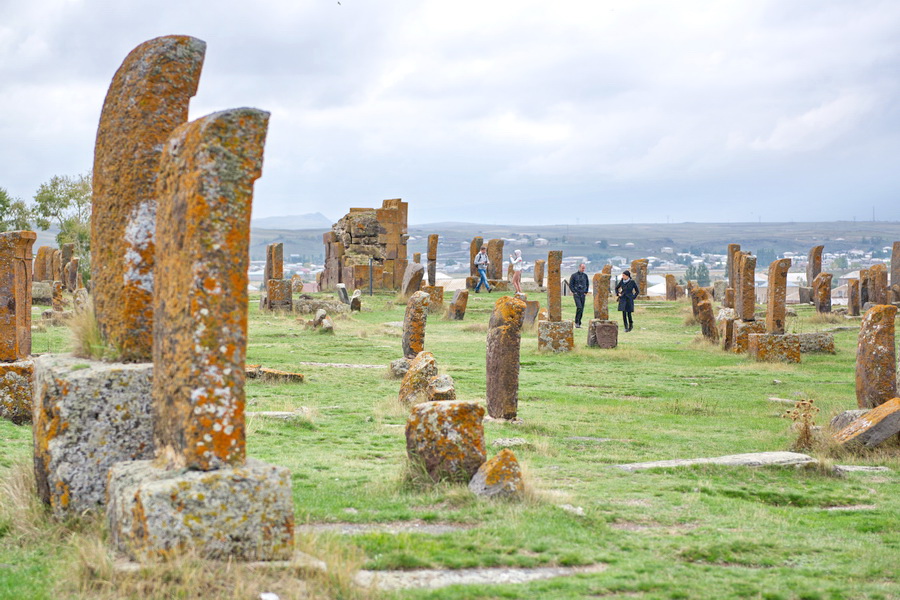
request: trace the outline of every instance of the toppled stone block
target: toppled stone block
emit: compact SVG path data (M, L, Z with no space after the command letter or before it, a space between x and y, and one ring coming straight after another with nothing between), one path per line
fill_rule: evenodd
M796 334L799 338L801 353L822 353L835 354L834 336L832 333L820 332L814 332L810 333L804 333Z
M608 320L593 319L589 321L587 343L588 347L593 347L605 349L612 349L617 347L618 331L618 323L614 321Z
M201 557L215 559L262 560L286 559L292 555L294 518L289 469L249 459L244 464L207 471L179 469L167 470L154 465L153 461L135 461L116 464L110 469L107 514L112 546L135 560L144 561L193 548Z
M333 298L315 298L306 294L302 294L293 301L293 312L300 314L315 314L319 309L324 310L330 314L350 313L350 307Z
M749 336L752 334L765 334L765 321L755 321L735 320L733 324L733 337L731 346L731 350L736 353L744 353L748 351L749 343Z
M34 359L34 462L38 494L57 516L72 515L97 508L104 503L108 468L117 462L154 458L154 442L151 403L153 364L106 363L65 355L44 355Z
M22 360L13 362L0 362L0 419L4 419L18 425L31 422L32 417L33 371L33 360Z
M426 388L428 401L434 402L439 401L445 401L456 400L455 383L450 375L445 374L433 377L429 380Z
M278 383L302 383L304 380L304 375L300 373L296 373L263 367L260 365L245 365L246 378L251 379L259 379L260 381Z
M405 357L391 361L389 368L391 376L394 378L403 378L408 371L410 364L410 360Z
M430 380L438 375L438 371L434 357L430 352L422 351L410 362L407 372L404 374L399 393L399 399L402 404L412 405L428 401L428 387Z
M538 322L538 349L556 352L570 352L574 347L574 323L571 321L546 321L542 320Z
M482 464L469 483L468 488L476 495L489 498L498 498L514 500L524 497L524 482L519 464L511 449L503 449L496 456Z
M842 412L832 418L829 425L832 430L837 432L845 428L858 418L867 413L869 409L855 409Z
M877 446L900 432L900 398L894 398L865 413L833 436L835 441L842 445L860 445L870 448Z
M796 334L750 334L749 341L748 353L758 361L765 362L779 362L797 363L801 362L800 351L800 342Z
M456 401L426 402L413 407L406 426L407 454L410 461L429 475L433 481L449 480L468 482L486 460L483 423L485 409L476 402Z
M747 453L717 457L688 459L677 459L615 465L614 467L630 472L655 468L666 468L685 467L703 464L730 466L759 467L766 466L796 466L816 462L814 458L802 453L786 452L776 452Z

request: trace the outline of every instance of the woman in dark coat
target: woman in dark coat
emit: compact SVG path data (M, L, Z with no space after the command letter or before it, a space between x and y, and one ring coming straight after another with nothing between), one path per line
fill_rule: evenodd
M618 299L618 310L622 312L625 332L630 332L633 328L633 321L632 314L634 311L634 299L641 293L635 281L631 277L630 271L625 270L621 278L617 283L615 289Z

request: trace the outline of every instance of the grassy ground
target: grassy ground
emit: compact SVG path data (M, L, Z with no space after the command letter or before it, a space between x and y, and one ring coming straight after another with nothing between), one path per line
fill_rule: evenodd
M400 598L722 598L811 599L900 598L900 447L860 456L835 456L827 446L818 451L824 463L886 465L892 472L834 477L828 469L747 469L712 467L627 473L609 467L617 463L789 449L794 438L782 406L766 398L814 398L822 425L836 412L854 407L855 330L836 332L837 355L805 355L802 365L757 364L697 340L697 326L686 326L687 303L639 303L633 333L620 333L620 347L610 351L586 349L587 329L577 330L576 351L567 355L540 355L533 332L522 339L519 413L522 425L486 423L488 448L496 438L522 437L531 445L514 451L526 469L534 494L522 505L475 500L461 485L417 489L403 483L405 411L395 403L399 382L376 370L297 365L302 362L385 364L401 355L400 328L385 324L403 320L403 308L386 295L363 299L366 312L337 320L334 337L307 331L295 317L258 313L252 301L248 362L307 374L305 384L247 383L248 411L311 408L311 416L288 423L253 418L247 426L250 455L291 468L298 523L423 521L468 525L463 531L439 535L371 533L352 537L331 535L301 536L301 546L346 567L395 568L609 564L605 572L515 586L472 586L398 593ZM113 577L84 568L102 552L83 557L85 523L60 524L51 536L27 536L16 524L16 510L0 511L0 598L101 597L92 580ZM426 348L434 353L441 370L454 378L460 399L484 400L484 353L487 317L496 295L472 295L465 322L447 322L432 314L427 327ZM31 429L0 422L0 477L30 459ZM53 329L35 333L35 352L64 350L63 330ZM789 326L800 332L832 328L803 307ZM369 595L332 580L313 590L326 596ZM122 583L122 597L182 597L162 586L138 592ZM290 583L275 581L271 590L291 598ZM563 504L583 508L583 516L559 507ZM564 302L568 319L574 307Z

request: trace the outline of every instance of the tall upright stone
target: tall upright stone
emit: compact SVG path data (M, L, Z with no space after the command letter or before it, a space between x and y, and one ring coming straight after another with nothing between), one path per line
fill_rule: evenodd
M859 290L860 294L859 297L860 309L863 310L863 307L870 301L869 296L869 292L871 288L869 273L869 269L859 269Z
M820 272L813 281L813 297L816 311L819 313L830 313L832 305L831 296L832 273L828 273Z
M534 277L533 277L535 284L539 287L543 287L544 281L545 260L541 259L537 259L534 264Z
M728 245L727 250L727 260L726 267L727 271L728 287L735 288L736 290L736 280L737 266L735 260L736 255L740 252L741 249L740 244L733 243Z
M487 252L490 263L488 271L488 280L503 280L503 253L504 241L501 239L492 239L488 241L488 250Z
M427 264L428 286L436 286L436 265L438 249L439 234L431 234L428 236L427 253Z
M509 419L515 418L517 414L519 367L521 331L526 303L514 297L504 296L497 299L490 319L486 345L486 363L487 405L488 413L492 418Z
M892 305L875 305L867 311L862 320L858 340L856 367L856 395L859 409L872 409L898 396L895 336L895 320L898 308Z
M698 314L698 319L700 322L702 335L711 342L717 343L719 339L718 334L718 330L712 307L712 303L708 293L705 300L699 301L697 306Z
M739 259L740 279L740 304L737 311L740 318L745 321L755 321L755 281L756 257L749 254L745 254Z
M283 264L283 243L274 243L266 245L266 263L264 275L264 280L267 281L270 279L283 279L284 275Z
M900 301L900 241L895 241L892 245L890 284L890 288L893 292L893 301Z
M32 247L37 237L34 231L12 231L0 234L0 362L11 362L29 358L31 352L31 313Z
M821 272L822 268L822 255L824 247L822 244L809 249L806 271L807 285L812 286L815 279Z
M869 290L868 297L868 302L875 304L888 304L888 270L885 264L879 263L869 268L868 273Z
M562 320L561 291L561 271L562 251L549 251L547 265L547 281L548 313L547 320L538 320L538 350L549 350L555 352L568 352L574 348L574 322Z
M101 332L108 341L119 348L127 360L150 360L152 346L155 227L158 198L155 193L159 163L165 144L173 130L187 120L190 98L196 94L206 43L188 36L165 36L142 43L128 55L114 76L105 100L97 133L93 171L93 206L91 223L92 279L94 306Z
M75 244L70 242L71 243L65 243L60 246L60 254L61 268L64 270L67 265L72 259L75 253Z
M63 281L62 273L62 269L61 254L60 250L56 249L51 254L51 265L52 281Z
M547 267L547 289L549 321L562 321L561 296L561 271L562 251L556 250L548 252Z
M640 291L641 296L647 296L647 281L649 260L645 258L643 259L636 259L631 262L631 268L632 276Z
M768 276L768 290L766 324L766 334L785 334L786 304L787 276L792 260L787 258L774 261L770 264Z
M593 297L594 319L605 320L609 319L608 305L611 275L607 273L600 272L594 274L592 278Z
M677 281L674 274L665 274L666 290L666 301L673 301L677 300Z
M417 291L411 295L407 303L403 325L402 342L404 357L409 359L413 358L420 352L424 350L425 331L431 298L429 294L423 291Z
M52 278L48 271L48 258L51 254L53 250L50 246L42 246L38 248L34 258L33 273L33 281L50 281Z
M464 319L468 301L469 291L465 289L459 289L455 291L447 312L447 318L450 320L462 320Z
M859 279L853 278L848 280L848 316L860 316L860 284Z
M478 277L478 272L475 266L475 256L479 253L483 243L483 238L475 236L470 244L470 259L469 263L470 269L470 277Z

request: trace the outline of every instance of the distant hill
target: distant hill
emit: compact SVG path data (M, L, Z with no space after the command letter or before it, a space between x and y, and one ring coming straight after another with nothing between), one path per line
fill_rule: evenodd
M329 229L334 221L317 212L300 215L293 215L266 217L258 219L251 220L251 228L268 229L291 230L318 229Z

